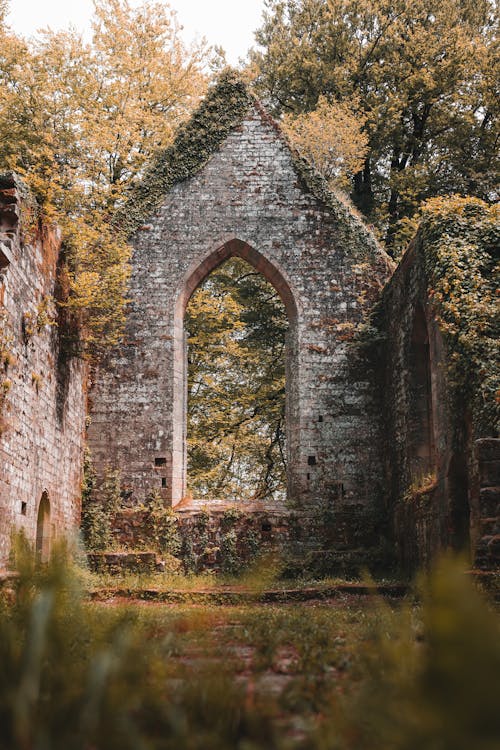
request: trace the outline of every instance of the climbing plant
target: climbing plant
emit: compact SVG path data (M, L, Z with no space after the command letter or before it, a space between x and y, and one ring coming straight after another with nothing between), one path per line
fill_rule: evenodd
M497 427L500 414L500 378L499 371L500 349L500 328L498 312L500 225L500 209L498 205L490 206L479 199L456 197L448 199L435 198L425 204L416 243L422 249L429 286L429 292L438 312L440 325L445 334L449 351L448 378L456 398L469 402L478 429L488 431Z
M182 542L178 527L178 518L174 510L170 507L166 507L158 492L154 492L148 502L148 511L147 524L150 535L150 541L152 546L157 552L165 554L166 553L175 556L180 554Z
M108 469L105 474L104 480L99 490L99 496L94 495L95 483L95 475L89 451L87 449L84 456L84 466L82 486L82 511L81 528L84 541L87 549L92 552L112 549L114 543L113 539L112 524L121 503L120 473L115 470Z
M12 334L7 325L7 315L5 310L0 307L0 437L2 433L4 425L4 410L7 397L12 385L10 374L10 370L15 364L15 359L11 351Z

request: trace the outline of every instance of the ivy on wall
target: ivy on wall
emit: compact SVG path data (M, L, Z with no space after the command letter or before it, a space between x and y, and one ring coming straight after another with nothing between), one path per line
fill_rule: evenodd
M498 426L500 411L499 338L498 291L499 285L500 209L498 205L491 206L478 199L455 196L451 198L435 198L425 204L422 221L417 236L417 246L422 252L430 296L436 308L439 325L444 333L448 350L448 382L456 398L470 405L478 433L491 434Z
M15 364L15 358L10 350L11 338L10 332L8 331L6 318L7 318L5 310L0 309L0 437L4 430L4 423L2 415L7 397L11 388L12 382L9 376L9 368Z
M243 82L235 71L229 69L222 73L217 84L211 90L188 122L181 126L172 145L164 151L159 153L140 181L131 188L123 206L116 211L112 220L113 225L125 236L130 237L156 209L164 196L174 184L187 179L200 170L217 150L232 130L240 124L250 104L251 99Z
M372 254L385 258L374 236L346 202L329 190L326 180L291 146L279 128L249 91L245 83L237 72L228 68L222 74L188 122L181 126L172 146L160 153L140 181L132 187L122 207L116 211L112 223L124 236L130 237L157 209L166 193L177 183L185 180L197 173L220 147L232 131L240 125L252 104L259 109L263 118L267 120L290 150L297 176L304 187L326 206L336 219L339 249L352 257L359 258Z

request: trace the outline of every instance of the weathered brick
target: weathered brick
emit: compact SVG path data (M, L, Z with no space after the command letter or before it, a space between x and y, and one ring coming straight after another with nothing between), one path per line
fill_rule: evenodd
M182 500L185 487L185 351L183 325L184 309L194 289L220 263L230 256L242 256L276 287L288 313L287 393L288 499L299 507L312 507L329 499L338 506L354 504L370 511L381 490L380 423L374 396L364 372L355 369L345 323L354 328L365 321L366 309L358 302L362 290L367 290L368 308L391 272L390 262L361 223L342 206L336 214L302 182L286 142L258 106L250 108L243 122L197 174L173 186L154 215L144 217L144 224L135 235L126 342L106 369L101 368L92 394L93 418L89 433L93 462L101 478L107 466L118 467L138 503L164 483L173 506ZM162 473L154 466L156 457L166 458ZM308 465L310 455L316 456L315 466ZM338 496L339 481L346 489Z
M50 507L48 530L51 536L77 530L80 517L80 491L85 417L85 367L80 360L64 358L60 349L57 326L40 325L37 320L42 300L51 298L54 294L60 240L58 229L45 227L29 241L23 239L20 223L12 223L12 210L6 220L0 206L0 246L8 247L8 261L0 273L0 324L9 358L8 365L2 364L2 380L8 379L11 383L1 415L0 438L0 567L5 564L9 553L11 530L24 529L29 540L35 543L39 508L43 493L47 494ZM16 179L13 175L3 175L0 181L0 190L8 193L9 202L16 207L16 222L23 220L23 206Z

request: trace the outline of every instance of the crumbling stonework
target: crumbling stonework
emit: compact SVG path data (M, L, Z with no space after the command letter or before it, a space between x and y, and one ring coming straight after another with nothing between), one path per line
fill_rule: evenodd
M460 398L453 398L448 373L451 354L437 320L437 310L429 289L429 279L425 264L426 247L418 238L411 245L384 291L376 312L373 352L380 374L381 411L384 415L384 445L386 473L386 509L400 563L407 572L429 565L439 552L448 549L468 552L474 566L494 568L498 566L498 440L478 436L469 402L463 393Z
M493 315L495 220L492 208L475 199L440 201L425 231L425 221L396 271L365 226L290 149L279 129L241 84L229 75L214 87L196 115L181 129L173 146L156 160L114 218L117 231L129 231L133 250L128 316L123 344L94 372L88 437L96 476L93 507L112 529L126 565L138 566L137 548L149 567L156 567L159 542L153 514L161 516L177 540L176 557L189 569L229 570L251 560L256 550L285 549L290 573L351 574L366 566L376 569L396 558L407 572L426 565L444 548L469 549L475 567L491 571L499 565L499 440L494 437L494 395L498 382ZM85 367L64 349L63 322L55 304L59 239L57 231L39 227L14 177L2 177L0 189L0 566L6 561L11 529L22 526L44 560L54 534L74 528L79 520L85 397ZM185 309L194 290L219 265L232 256L244 258L275 287L284 304L289 322L286 359L287 503L244 504L186 498L186 372ZM122 479L108 510L102 480L115 477L118 469ZM450 277L455 297L447 308Z
M93 389L89 439L94 467L101 478L108 467L121 469L123 489L129 503L140 503L155 490L175 507L183 500L185 487L186 374L184 312L193 290L216 266L231 256L243 257L275 286L285 305L289 322L287 353L287 400L288 504L304 511L324 503L356 517L358 523L371 514L382 489L379 419L371 383L351 353L351 343L359 324L364 322L367 310L392 271L391 263L359 220L337 201L329 202L308 182L279 131L257 103L250 99L243 116L220 146L196 173L174 184L132 237L133 251L129 314L124 344L99 371Z
M476 490L478 495L477 512L477 528L475 550L475 566L487 570L494 570L500 566L500 438L484 438L477 441L475 445L475 454L478 469Z
M58 229L38 226L35 206L19 181L10 174L0 177L0 383L2 396L0 405L0 567L5 564L10 549L10 536L13 529L24 529L29 540L36 546L39 557L46 558L54 535L76 530L80 516L80 488L86 400L84 384L85 368L80 361L65 356L61 346L54 299L60 242Z
M235 573L243 569L254 561L256 555L267 554L271 560L274 556L287 577L305 576L356 575L361 568L368 566L376 572L384 569L388 559L381 556L380 538L367 520L366 510L358 509L358 517L353 510L350 515L338 514L330 507L317 508L315 512L254 508L249 513L236 505L215 505L196 508L179 508L167 518L168 523L150 507L124 509L113 517L112 528L116 547L123 553L126 565L127 552L132 555L139 550L154 550L158 560L165 559L170 568L173 561L186 572L200 572L206 570ZM106 553L102 552L91 557L92 564L99 562Z

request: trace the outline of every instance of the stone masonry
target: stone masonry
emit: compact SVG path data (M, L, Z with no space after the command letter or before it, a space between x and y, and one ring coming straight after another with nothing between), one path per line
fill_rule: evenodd
M357 529L373 512L382 491L383 477L378 406L369 377L351 352L351 342L373 301L392 272L392 264L363 224L340 202L329 203L305 182L281 133L256 101L252 102L242 120L199 171L174 185L132 238L133 252L129 312L124 344L97 373L92 392L89 440L94 467L101 480L107 469L121 469L123 492L130 505L139 504L155 490L173 507L182 502L185 490L186 370L184 312L192 292L214 268L231 256L243 257L275 286L285 305L289 322L286 371L288 467L288 503L304 511L325 504L354 518Z
M392 527L392 541L401 567L409 572L420 567L427 567L438 554L447 549L469 553L475 568L498 568L499 512L499 493L500 439L476 435L470 412L464 403L453 403L449 398L450 389L447 377L447 348L437 318L424 267L425 246L414 240L383 292L377 311L377 324L384 337L378 356L378 375L382 402L386 487L385 499L389 523Z
M125 548L148 548L152 533L150 497L172 506L179 536L195 568L223 568L235 554L250 559L257 548L286 547L293 567L323 574L354 574L361 566L386 567L396 560L407 573L426 565L443 549L470 550L473 566L493 575L499 564L500 442L488 425L479 431L470 407L449 381L450 350L439 324L428 273L425 241L419 232L396 269L364 225L290 149L278 127L240 83L220 81L190 121L179 132L173 146L156 160L118 214L133 247L127 323L122 344L92 374L88 439L95 475L95 500L109 472L120 471L122 509L112 520L116 543ZM7 563L12 529L23 528L43 561L55 536L73 531L79 524L88 369L67 344L73 334L64 306L55 304L60 292L61 249L58 229L41 226L34 202L14 174L0 175L0 570ZM225 502L186 497L187 358L184 314L192 293L215 268L231 257L242 257L276 287L289 319L286 360L287 504Z
M0 568L5 565L9 552L11 530L23 529L42 557L47 555L51 540L59 534L76 530L80 517L81 475L86 402L84 383L85 369L81 361L65 357L60 345L55 306L53 302L60 245L59 230L38 226L36 208L15 175L9 174L0 176L0 345L1 351L0 396Z

